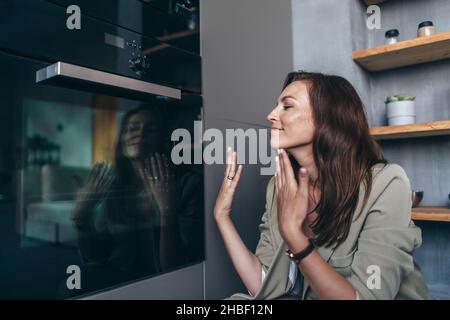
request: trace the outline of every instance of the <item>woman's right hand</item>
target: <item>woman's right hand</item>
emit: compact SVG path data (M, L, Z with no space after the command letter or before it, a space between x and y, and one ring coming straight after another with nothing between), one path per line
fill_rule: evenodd
M78 206L82 208L93 208L100 201L105 198L108 191L114 179L114 175L112 166L104 161L99 163L95 163L87 178L85 183L82 185L80 179L77 179L78 183L78 189L76 199Z
M223 181L218 195L216 201L214 209L214 216L217 221L221 220L219 219L230 217L234 195L238 183L243 169L242 165L240 164L236 172L236 160L237 156L235 151L233 151L230 146L227 151L227 162Z

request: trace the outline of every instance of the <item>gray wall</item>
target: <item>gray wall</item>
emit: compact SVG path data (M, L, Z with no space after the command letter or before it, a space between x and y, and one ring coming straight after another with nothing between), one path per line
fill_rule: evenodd
M366 41L365 28L361 27L365 24L363 12L364 7L360 1L352 0L342 0L338 1L326 0L292 0L294 68L300 70L337 74L346 78L353 84L364 101L370 101L370 77L363 72L359 66L353 63L351 56L354 47L358 46L365 47Z
M392 0L381 4L382 29L378 30L368 30L365 24L366 8L361 1L351 0L332 1L328 0L292 0L293 12L293 22L294 64L296 69L301 69L333 73L346 77L357 89L364 101L370 126L386 125L384 100L386 96L401 92L417 96L416 105L417 122L449 119L450 81L450 60L448 60L375 73L367 72L354 63L351 58L352 51L383 44L385 30L396 28L400 31L400 40L415 38L417 31L417 25L423 20L433 20L439 33L450 29L450 1L446 0L423 1L419 0ZM450 136L437 137L384 141L380 143L387 159L391 162L400 164L406 171L410 179L412 189L424 189L424 198L421 205L449 205L448 196L450 188ZM434 298L450 298L450 251L449 224L438 222L417 222L423 233L423 245L416 253L417 260L423 271Z

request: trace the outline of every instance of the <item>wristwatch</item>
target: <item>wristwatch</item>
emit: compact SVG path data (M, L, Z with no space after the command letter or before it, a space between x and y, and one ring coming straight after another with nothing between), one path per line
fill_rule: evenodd
M298 263L303 259L309 255L314 249L315 247L312 239L308 239L309 244L308 245L306 248L299 252L295 254L293 253L288 249L285 251L286 255L288 255L290 259Z

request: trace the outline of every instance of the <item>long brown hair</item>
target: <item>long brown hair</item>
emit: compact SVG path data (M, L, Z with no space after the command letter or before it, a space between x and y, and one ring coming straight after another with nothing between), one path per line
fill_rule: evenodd
M314 187L318 187L321 193L321 197L314 211L318 212L318 217L311 227L316 235L316 245L329 247L334 244L339 245L347 238L355 211L359 200L359 187L364 181L366 191L364 196L363 207L366 203L371 190L372 180L371 167L377 163L387 164L380 147L370 134L363 103L353 86L345 79L339 76L300 71L288 73L283 89L295 81L304 81L308 87L309 98L313 114L315 129L313 140L313 153L315 164L318 170L318 178L315 183ZM300 165L291 157L294 166L297 171Z

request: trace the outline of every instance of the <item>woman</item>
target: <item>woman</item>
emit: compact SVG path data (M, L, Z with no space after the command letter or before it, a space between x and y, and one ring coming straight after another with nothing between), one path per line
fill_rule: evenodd
M266 209L260 225L260 238L254 255L246 248L230 219L232 201L242 170L242 165L236 170L236 153L230 151L224 179L214 210L215 219L235 268L250 294L234 294L231 299L428 299L429 295L420 271L413 258L412 253L421 243L421 231L410 220L411 205L410 182L404 171L399 165L387 163L376 143L370 135L362 101L350 83L341 77L317 73L293 72L288 75L276 107L267 117L272 124L271 147L278 149L276 174L269 182L266 195Z
M115 167L105 163L96 164L83 187L79 190L73 219L77 229L81 256L88 266L84 279L86 284L84 288L88 290L161 272L197 259L202 251L202 243L199 235L203 229L202 221L202 198L197 190L201 190L201 178L192 173L183 172L178 168L170 166L167 154L169 150L169 137L167 124L160 108L149 106L143 106L129 112L123 117L115 159Z

